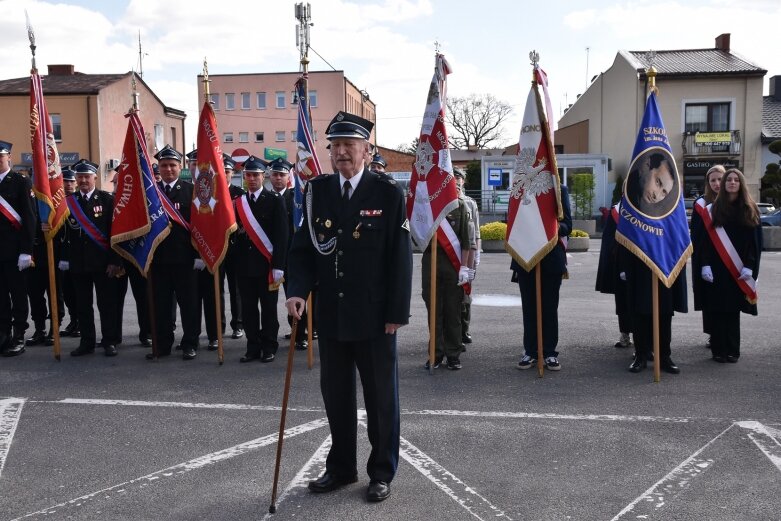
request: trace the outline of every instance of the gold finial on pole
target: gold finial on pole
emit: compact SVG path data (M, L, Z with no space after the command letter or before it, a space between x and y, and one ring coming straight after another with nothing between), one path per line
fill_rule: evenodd
M132 101L132 112L139 112L139 94L137 88L136 75L134 70L131 76Z
M647 61L649 66L646 70L646 74L648 79L649 94L651 92L658 94L658 89L656 86L656 82L657 70L654 65L655 58L657 53L652 50L645 53L645 58Z
M436 39L434 43L435 50L435 54L438 55L440 54L441 46L440 44Z
M25 10L26 25L28 36L30 43L30 47L32 55L32 73L37 72L37 69L35 56L36 50L35 35L27 11Z
M529 54L529 58L532 66L533 66L532 76L532 84L536 83L536 77L535 72L538 67L540 55L536 50L532 50Z
M207 60L204 56L203 69L203 79L202 81L204 85L204 101L207 102L209 101L209 84L211 81L210 79L209 81Z

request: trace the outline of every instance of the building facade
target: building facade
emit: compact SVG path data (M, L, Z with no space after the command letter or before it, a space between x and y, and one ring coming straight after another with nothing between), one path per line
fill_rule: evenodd
M758 199L760 179L764 169L761 163L762 94L763 78L767 71L730 50L730 34L717 36L714 48L704 49L661 51L620 51L609 69L598 76L559 120L555 141L565 154L579 153L604 154L611 159L612 166L605 191L610 193L618 177L625 178L644 109L648 87L647 70L653 65L657 70L658 103L678 168L684 184L684 197L694 197L702 193L704 173L714 164L738 167L746 174L749 188L754 197Z
M166 144L170 144L179 150L183 149L185 140L184 127L186 115L183 111L167 107L139 77L130 72L122 74L83 74L75 71L74 65L48 65L48 74L41 77L47 108L51 118L62 165L69 165L81 159L87 159L99 165L98 188L113 191L113 169L119 164L127 128L126 114L132 105L133 95L132 79L135 77L140 109L139 115L146 134L148 151L153 155ZM0 137L14 144L12 156L15 170L30 170L32 164L29 128L30 112L30 77L0 80Z
M268 159L282 156L294 163L297 147L297 128L298 106L294 87L301 74L297 72L284 73L266 73L209 75L209 87L210 99L215 112L223 150L232 156L243 157L245 151L252 155ZM349 112L376 123L376 108L366 91L361 90L345 77L343 71L309 72L308 85L313 130L317 156L324 171L331 171L325 132L327 125L338 111ZM199 101L204 99L203 76L198 76L198 89ZM376 144L374 130L369 140ZM196 146L192 144L188 151Z

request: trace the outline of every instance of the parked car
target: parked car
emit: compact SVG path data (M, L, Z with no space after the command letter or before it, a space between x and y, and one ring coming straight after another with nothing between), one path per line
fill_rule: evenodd
M771 203L757 203L758 208L760 213L760 215L765 215L770 213L776 210L776 207Z
M773 211L760 215L761 225L764 226L781 226L781 209L774 209Z

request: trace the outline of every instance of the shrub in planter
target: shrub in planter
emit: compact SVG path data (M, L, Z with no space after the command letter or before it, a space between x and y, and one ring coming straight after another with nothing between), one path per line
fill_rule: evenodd
M496 240L504 241L506 235L507 225L497 220L496 222L488 223L480 227L481 241Z
M573 229L570 234L570 237L573 238L579 237L588 238L590 237L589 234L582 230L578 229Z

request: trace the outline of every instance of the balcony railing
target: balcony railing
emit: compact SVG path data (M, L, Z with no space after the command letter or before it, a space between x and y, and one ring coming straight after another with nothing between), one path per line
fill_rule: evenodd
M730 130L732 131L714 132L684 132L683 137L682 148L684 157L723 156L737 156L741 154L741 141L740 130ZM729 134L729 141L725 138Z

